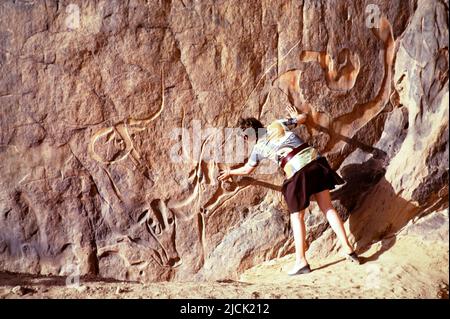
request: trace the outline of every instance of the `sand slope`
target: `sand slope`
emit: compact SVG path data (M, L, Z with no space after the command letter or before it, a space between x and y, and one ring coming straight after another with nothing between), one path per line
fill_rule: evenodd
M425 241L414 235L398 236L396 240L392 237L373 245L361 255L363 264L357 265L343 259L336 253L324 259L310 259L310 264L314 270L311 274L290 277L285 274L285 270L289 268L294 259L292 254L279 259L269 261L248 270L241 276L240 281L209 282L155 283L149 284L100 281L83 279L79 289L65 287L65 277L35 277L30 275L0 274L0 298L7 298L448 298L448 288L449 276L448 243L435 241ZM391 246L389 249L380 254L380 249ZM15 288L19 284L21 289Z

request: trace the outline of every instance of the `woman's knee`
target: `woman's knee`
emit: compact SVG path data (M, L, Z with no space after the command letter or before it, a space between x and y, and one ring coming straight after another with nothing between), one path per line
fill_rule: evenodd
M303 211L294 212L290 214L291 219L297 219L302 220L304 219L305 211L306 210L301 210Z
M336 213L336 210L332 205L330 206L322 209L321 207L321 211L326 218L327 218L332 214Z
M330 196L328 190L327 190L320 193L314 195L316 199L318 205L321 211L325 214L330 210L334 210L334 206L332 204Z

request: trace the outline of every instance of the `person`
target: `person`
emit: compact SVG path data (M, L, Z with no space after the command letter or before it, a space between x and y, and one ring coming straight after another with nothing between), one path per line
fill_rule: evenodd
M234 169L227 168L219 173L218 181L225 181L232 176L249 174L253 172L262 159L268 159L277 163L282 169L286 178L282 186L282 193L286 201L290 215L291 226L293 231L295 248L295 263L288 275L296 275L312 272L305 256L306 244L306 231L304 219L305 210L309 205L311 200L316 200L321 211L323 212L341 244L346 258L359 264L358 256L350 244L342 221L332 204L329 191L334 189L336 185L344 184L342 178L334 171L330 167L327 159L323 156L313 147L306 143L296 134L290 130L297 125L306 123L307 115L299 112L292 106L287 106L289 117L274 121L266 129L256 118L241 118L238 124L245 138L254 136L256 140L248 160L244 166ZM249 135L249 130L255 133Z

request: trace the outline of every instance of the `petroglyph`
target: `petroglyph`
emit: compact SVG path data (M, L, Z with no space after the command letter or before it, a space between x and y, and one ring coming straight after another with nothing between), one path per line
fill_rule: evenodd
M279 87L288 97L290 103L298 108L301 112L310 114L306 126L310 135L314 135L312 129L319 127L324 130L330 135L330 139L322 152L329 152L338 144L343 147L347 144L342 141L343 138L353 138L358 131L379 114L383 109L391 94L390 88L391 70L394 54L394 42L392 29L391 25L387 19L383 17L380 21L379 27L371 29L375 35L383 44L383 51L384 77L379 92L373 100L363 104L355 105L352 112L333 119L326 113L317 111L310 105L304 101L299 83L302 73L300 70L293 70L286 72L281 75L274 81L274 85ZM348 91L352 89L356 82L360 68L361 63L357 54L352 53L348 50L344 49L339 54L337 58L337 64L326 52L303 51L300 56L301 62L318 62L324 71L327 86L330 90L341 91Z
M168 205L169 209L173 209L178 218L181 218L185 220L190 220L195 217L197 217L199 236L199 241L202 248L202 252L200 258L200 263L203 264L205 259L205 253L206 249L205 242L205 231L206 225L204 215L204 208L201 207L201 201L202 191L205 187L204 183L210 183L214 180L211 178L204 178L208 177L210 173L208 172L207 165L204 164L203 159L205 148L208 142L213 138L215 134L210 134L202 143L199 156L194 170L191 175L193 179L192 183L194 184L193 190L189 196L183 200L179 201L169 201ZM187 209L188 213L181 213L181 211L186 211Z
M176 231L176 223L175 216L172 210L168 208L166 202L159 199L155 199L150 203L149 207L143 210L141 214L137 217L137 221L128 229L128 235L121 235L117 237L115 244L111 244L103 247L98 251L98 257L101 258L107 254L113 253L117 254L129 265L136 265L143 269L147 265L144 257L138 258L131 254L129 257L126 252L128 246L138 245L144 242L143 238L147 233L153 238L155 245L148 246L147 241L145 241L144 250L151 250L152 254L150 256L160 267L175 268L180 266L182 262L176 247L175 237Z
M139 119L129 118L113 126L101 129L94 134L91 138L88 151L91 157L98 162L107 165L117 163L129 157L132 159L133 163L139 167L146 166L142 161L141 156L134 145L132 137L134 133L145 130L151 122L158 118L164 109L165 100L164 93L164 80L163 67L161 67L161 104L158 110L152 115L145 119ZM100 146L96 146L101 143L103 147L100 151Z
M240 108L241 110L245 108L245 107L248 103L249 100L263 79L274 67L279 65L281 61L282 61L288 56L289 56L292 51L301 43L301 40L299 40L288 50L286 54L284 54L281 58L277 58L277 60L273 63L265 70L256 83L254 87L245 100L243 105ZM245 84L245 80L241 87Z
M300 112L305 113L309 115L308 120L306 127L310 135L312 135L312 131L310 123L314 123L324 127L328 128L331 122L331 119L329 115L323 112L319 112L315 110L312 106L307 103L302 102L304 101L302 96L301 89L299 84L302 73L300 70L292 70L284 73L277 78L274 82L274 86L280 88L282 92L286 94L290 103L296 107Z
M247 184L247 185L238 184L234 182L230 183L231 182L225 182L225 185L221 185L211 198L208 201L204 206L204 211L206 216L210 217L221 207L227 202L234 197L240 192L251 185Z
M163 67L161 67L161 104L157 111L148 117L143 119L129 118L112 126L100 129L91 137L88 149L90 157L97 162L106 165L117 164L129 158L135 166L148 178L147 172L151 169L143 162L142 157L135 145L133 139L135 133L143 131L148 128L149 124L160 116L164 109L165 105L165 97L164 74ZM166 203L158 199L153 201L148 208L139 217L137 223L130 228L128 234L139 233L143 231L149 233L158 246L149 248L146 240L144 246L151 249L152 253L151 257L159 266L173 268L177 267L182 263L175 246L175 219L172 210L167 207ZM143 269L148 264L144 261L130 261L134 256L127 256L125 247L132 244L143 243L142 239L130 239L129 236L121 236L121 242L116 244L106 246L100 249L98 254L99 258L111 254L117 254L124 261L126 265L138 265ZM102 168L110 182L112 191L119 201L123 202L123 196L114 182L113 178L107 168L103 167Z
M340 91L347 91L353 88L360 70L360 61L359 56L355 53L350 52L348 49L343 49L338 54L337 58L335 59L325 52L307 51L303 51L300 55L300 61L305 62L318 62L323 70L324 72L327 85L331 90Z
M384 45L383 49L384 53L383 57L384 71L384 75L380 89L378 93L374 99L365 104L355 105L354 112L342 116L334 120L332 124L332 131L337 132L341 135L348 137L353 137L362 128L380 113L384 108L387 102L390 101L391 89L392 67L394 56L394 49L395 42L393 38L393 33L391 24L386 18L382 17L379 24L379 28L373 28L372 30L374 33ZM336 135L331 134L331 139L328 144L326 150L331 150L339 141ZM343 148L346 144L341 142Z
M207 217L210 217L216 210L242 190L250 185L240 185L231 188L222 183L217 184L216 180L217 172L222 168L222 164L211 161L204 161L205 151L208 145L216 136L220 132L216 131L207 136L207 137L201 144L198 158L193 161L195 167L189 174L188 180L192 187L187 196L181 200L177 200L169 199L167 205L169 210L173 210L177 219L186 220L194 220L198 226L198 238L202 248L202 252L200 256L200 263L203 264L204 262L206 247L206 235ZM203 197L207 186L213 186L217 188L215 192L211 197L206 199L206 203ZM221 144L222 148L231 135Z

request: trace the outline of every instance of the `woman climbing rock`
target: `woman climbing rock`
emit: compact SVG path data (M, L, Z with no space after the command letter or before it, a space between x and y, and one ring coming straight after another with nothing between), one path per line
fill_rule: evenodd
M315 199L319 207L326 217L342 246L346 258L359 264L359 259L349 242L341 219L332 204L329 191L344 182L340 176L330 168L328 161L313 147L301 140L299 136L289 129L306 122L307 115L299 113L295 108L288 106L289 118L274 121L266 129L256 118L241 118L238 124L245 138L256 137L256 142L247 163L240 168L221 171L218 180L223 181L234 175L246 175L253 172L262 159L269 159L277 163L282 169L286 178L282 186L282 192L287 204L290 214L290 219L294 237L296 262L293 267L287 274L292 275L309 273L311 269L305 257L306 243L305 239L306 233L304 218L305 210L310 204L310 200Z

